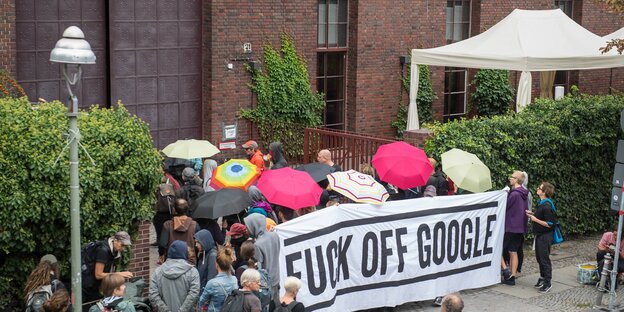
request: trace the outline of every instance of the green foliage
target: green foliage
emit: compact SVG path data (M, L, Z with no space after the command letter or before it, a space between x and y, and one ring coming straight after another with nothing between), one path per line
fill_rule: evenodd
M240 117L254 122L259 130L262 141L268 146L268 142L281 141L288 158L294 158L303 153L303 128L311 126L316 126L322 123L321 115L325 106L323 95L312 91L305 61L297 52L292 39L286 34L281 35L281 48L278 52L270 43L266 43L263 48L264 66L266 73L248 68L252 76L251 90L257 95L257 107L250 109L240 109Z
M433 101L437 98L432 88L429 67L426 65L418 65L420 73L419 76L419 83L418 94L416 100L418 111L419 121L421 125L433 121L432 105ZM402 137L404 132L407 127L407 120L408 106L401 101L399 104L399 108L397 113L396 120L391 124L396 130L398 137ZM404 90L409 94L411 73L408 69L406 77L402 77L402 85Z
M0 311L12 298L19 298L26 278L34 265L43 254L54 253L62 263L64 276L69 275L70 234L69 189L69 152L65 149L58 163L53 165L66 143L62 135L67 132L68 122L65 106L58 101L32 106L26 98L16 99L0 99L0 199L0 292L4 294L0 300ZM153 193L160 177L161 158L153 145L148 126L136 117L130 115L123 105L115 109L101 109L93 106L90 111L79 116L78 125L81 132L81 142L95 162L93 166L84 152L80 152L80 176L82 243L107 237L118 230L136 231L136 222L152 217Z
M567 96L562 101L542 100L528 106L520 113L455 121L444 124L437 123L431 126L434 136L426 142L425 148L428 154L438 158L440 154L452 148L459 148L477 155L491 169L494 189L503 188L508 182L507 178L514 169L527 171L529 175L529 188L537 199L535 189L541 181L549 181L557 187L554 199L563 228L568 234L579 234L607 229L614 219L609 217L607 211L610 204L611 181L618 138L620 112L624 107L624 96Z
M472 104L476 105L479 116L489 116L505 114L510 110L510 104L513 103L515 91L509 82L509 72L506 70L480 69L476 74L472 83L476 86L476 90L471 96Z

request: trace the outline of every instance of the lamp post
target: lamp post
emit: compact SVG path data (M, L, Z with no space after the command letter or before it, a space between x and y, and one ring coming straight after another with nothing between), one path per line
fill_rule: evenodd
M50 55L50 62L62 63L62 70L65 83L70 96L68 103L69 133L70 157L70 211L71 233L71 283L74 301L73 308L74 312L78 312L82 311L81 261L80 218L79 175L79 167L78 146L80 138L79 130L77 125L78 109L78 100L76 96L72 91L72 86L76 86L80 79L82 73L81 64L95 64L96 58L89 44L84 38L84 34L81 29L75 26L70 26L63 33L63 37L58 40Z

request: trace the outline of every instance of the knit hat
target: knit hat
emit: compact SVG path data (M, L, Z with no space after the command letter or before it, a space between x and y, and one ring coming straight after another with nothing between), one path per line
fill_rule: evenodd
M437 191L435 186L431 185L428 185L425 189L424 193L423 191L423 196L426 197L434 197L437 195Z
M244 224L238 223L234 223L230 228L230 230L225 234L229 236L240 235L245 235L247 232L247 228Z
M167 254L168 259L182 259L186 260L188 257L188 250L187 245L185 242L180 240L175 240L169 247L168 252L168 256Z

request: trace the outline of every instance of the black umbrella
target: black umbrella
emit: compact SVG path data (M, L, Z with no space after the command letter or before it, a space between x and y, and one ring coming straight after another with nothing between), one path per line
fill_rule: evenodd
M191 216L195 219L207 218L205 219L214 219L225 216L239 213L250 205L252 204L250 199L248 193L240 189L230 188L224 188L219 190L205 193L196 199L191 206L193 212Z
M188 159L172 158L169 157L165 159L164 163L164 167L165 171L169 171L170 170L174 167L183 167L181 168L189 167L193 168L194 167L194 163L193 161Z
M334 172L335 170L334 168L328 165L322 163L314 162L316 163L311 163L300 166L294 169L307 172L311 176L315 182L319 182L327 179L327 175Z

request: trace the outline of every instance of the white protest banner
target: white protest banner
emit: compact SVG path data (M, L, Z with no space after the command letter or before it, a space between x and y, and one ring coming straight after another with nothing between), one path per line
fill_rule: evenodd
M365 204L346 204L328 208L309 214L279 225L276 230L280 238L280 279L282 283L287 276L295 276L301 279L303 285L297 296L297 300L305 304L307 311L346 311L396 305L433 298L460 290L487 286L500 282L500 263L505 221L505 209L507 194L504 190L484 193L386 202L382 207Z

